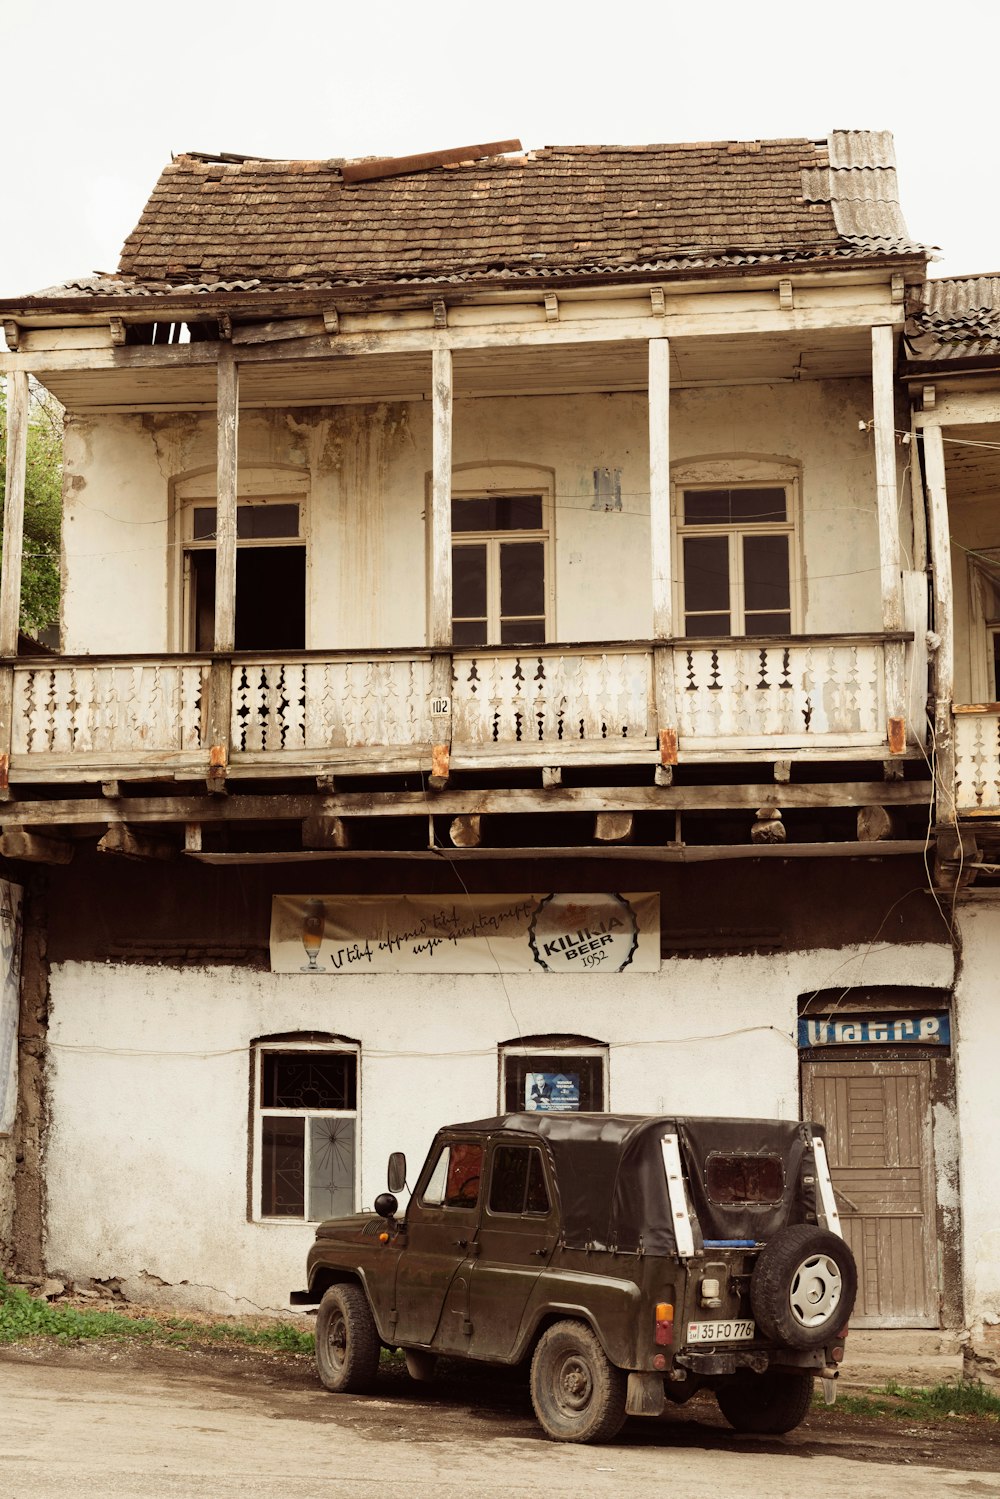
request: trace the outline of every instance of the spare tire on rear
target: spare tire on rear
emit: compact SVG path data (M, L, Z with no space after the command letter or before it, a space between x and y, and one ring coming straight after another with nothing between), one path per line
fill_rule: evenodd
M818 1348L829 1342L847 1323L854 1306L857 1290L857 1271L851 1248L837 1235L809 1224L793 1224L782 1229L763 1247L753 1272L750 1291L752 1309L759 1328L769 1340L797 1349Z

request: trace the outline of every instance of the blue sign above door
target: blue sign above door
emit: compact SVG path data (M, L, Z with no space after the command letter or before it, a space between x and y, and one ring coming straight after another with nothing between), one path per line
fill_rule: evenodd
M798 1044L801 1049L845 1045L875 1045L896 1046L908 1044L946 1046L950 1044L950 1022L947 1013L937 1014L898 1016L820 1016L800 1018L798 1024Z

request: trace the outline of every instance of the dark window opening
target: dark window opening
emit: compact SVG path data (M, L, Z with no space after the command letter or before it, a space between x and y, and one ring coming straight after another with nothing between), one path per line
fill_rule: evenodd
M489 1212L497 1214L549 1213L549 1204L540 1152L536 1149L512 1146L500 1146L494 1151L489 1201Z
M601 1056L572 1054L567 1051L553 1054L505 1055L505 1108L507 1112L562 1111L600 1112L604 1107L604 1062Z
M237 552L236 573L235 646L236 651L265 651L302 650L305 646L306 547L250 547ZM202 652L214 650L216 555L214 550L204 549L189 552L193 610L194 650Z
M771 1204L780 1202L784 1194L784 1170L781 1158L774 1156L734 1156L710 1155L706 1164L706 1185L710 1200L720 1205Z

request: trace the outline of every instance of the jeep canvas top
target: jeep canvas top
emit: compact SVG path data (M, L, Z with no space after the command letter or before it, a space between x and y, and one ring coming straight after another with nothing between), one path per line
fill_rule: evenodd
M820 1126L797 1121L542 1112L511 1114L449 1126L439 1130L402 1216L392 1191L376 1199L375 1212L320 1224L308 1260L308 1290L292 1293L293 1304L318 1304L317 1359L320 1376L332 1390L363 1390L374 1378L381 1345L404 1348L411 1375L429 1378L437 1354L492 1363L530 1365L531 1397L541 1426L555 1440L596 1441L615 1436L627 1414L654 1415L708 1387L736 1429L771 1433L791 1430L806 1414L817 1373L831 1398L856 1291L856 1268L840 1229ZM391 1158L389 1187L399 1191L405 1183L405 1160Z

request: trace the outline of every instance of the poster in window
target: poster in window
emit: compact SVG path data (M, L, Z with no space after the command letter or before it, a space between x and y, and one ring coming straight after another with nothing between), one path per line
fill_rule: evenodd
M560 893L461 896L445 898L414 895L354 896L305 894L273 896L270 946L272 971L332 977L360 973L522 974L541 971L572 976L629 972L656 973L660 965L659 896L655 893Z
M580 1076L576 1073L528 1073L525 1078L525 1097L524 1106L526 1111L576 1111L580 1109Z
M13 1129L17 1102L17 1044L21 956L22 906L23 892L21 886L0 879L0 1135L10 1134Z

